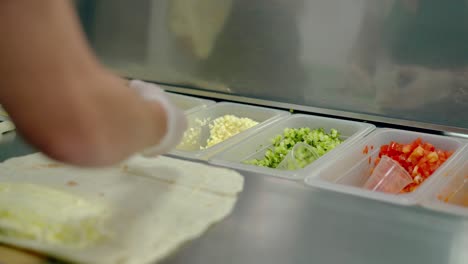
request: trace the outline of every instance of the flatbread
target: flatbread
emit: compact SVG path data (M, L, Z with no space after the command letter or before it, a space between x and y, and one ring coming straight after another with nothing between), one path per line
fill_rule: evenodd
M141 157L135 157L118 166L102 169L84 169L67 166L48 159L39 153L23 157L10 159L0 164L0 183L27 183L63 191L108 207L109 215L104 225L104 237L84 247L73 247L34 241L11 239L0 234L0 241L9 244L49 254L56 257L79 263L114 264L130 264L153 263L166 257L185 242L197 238L213 224L225 218L232 210L236 202L238 193L243 190L243 177L235 171L164 157L149 159Z

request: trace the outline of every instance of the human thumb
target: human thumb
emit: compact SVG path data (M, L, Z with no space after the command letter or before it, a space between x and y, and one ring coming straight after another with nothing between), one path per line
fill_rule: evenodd
M164 110L166 117L166 133L157 145L149 147L142 152L143 156L155 156L166 153L176 146L180 142L187 127L187 121L184 113L171 102L163 90L158 86L154 84L145 82L138 80L133 80L129 82L129 86L137 91L137 92L144 100L158 103Z

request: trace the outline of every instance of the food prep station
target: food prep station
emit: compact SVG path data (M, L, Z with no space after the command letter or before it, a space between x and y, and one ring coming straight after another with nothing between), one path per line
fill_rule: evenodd
M200 237L185 244L160 264L205 263L245 264L342 264L468 264L468 55L466 47L468 42L468 5L467 1L359 0L211 0L105 1L75 0L76 6L89 42L101 61L123 77L160 84L175 104L184 111L194 137L171 151L166 156L238 171L244 178L244 188L231 215L210 228ZM450 152L449 156L414 192L394 194L372 191L364 187L382 151L381 146L392 143L409 144L419 138L434 148ZM303 168L292 170L283 170L251 165L248 161L261 158L272 145L272 138L283 133L286 128L337 129L344 142ZM250 119L258 124L211 147L206 147L210 132L210 122L227 114ZM0 161L36 152L15 131L1 131ZM41 256L34 264L63 264L59 261ZM7 114L2 111L1 120L8 120Z
M255 119L259 124L212 147L200 150L200 146L206 141L207 133L201 135L194 148L171 151L170 156L238 170L245 178L245 188L232 214L226 219L213 227L200 238L188 243L162 263L384 263L464 263L468 256L465 249L468 244L468 206L468 186L466 178L468 174L468 141L458 138L399 129L377 127L368 123L302 113L296 114L281 110L236 103L216 102L186 95L170 94L171 100L184 110L190 121L196 118L214 118L230 113ZM369 166L368 159L376 156L380 146L393 140L408 143L419 137L439 147L454 150L453 155L427 180L415 192L408 194L388 194L369 191L363 188L362 175ZM248 165L242 162L264 152L272 136L279 134L286 128L298 128L302 127L331 129L335 128L342 132L344 142L303 169L287 171ZM2 160L34 152L13 132L7 132L2 144ZM459 195L456 201L450 200L455 192ZM372 145L373 151L362 151Z

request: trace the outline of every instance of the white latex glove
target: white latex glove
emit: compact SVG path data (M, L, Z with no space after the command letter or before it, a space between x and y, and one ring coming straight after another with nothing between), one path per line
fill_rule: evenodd
M158 145L150 147L142 152L143 156L151 157L166 153L179 144L187 127L187 121L184 113L171 102L163 90L158 85L137 80L131 80L129 86L137 91L145 100L154 101L160 104L165 111L166 115L167 125L166 133Z

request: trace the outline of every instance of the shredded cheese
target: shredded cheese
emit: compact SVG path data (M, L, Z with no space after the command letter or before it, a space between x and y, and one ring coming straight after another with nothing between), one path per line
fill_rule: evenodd
M186 130L184 133L183 139L177 148L191 150L189 149L193 149L196 146L198 146L200 140L202 129L202 127L206 125L210 120L209 118L203 119L197 119L199 118L195 119L195 125Z
M208 138L206 147L211 147L223 141L258 124L259 123L249 118L240 118L233 115L226 115L215 119L213 122L209 124L210 132L210 137Z

